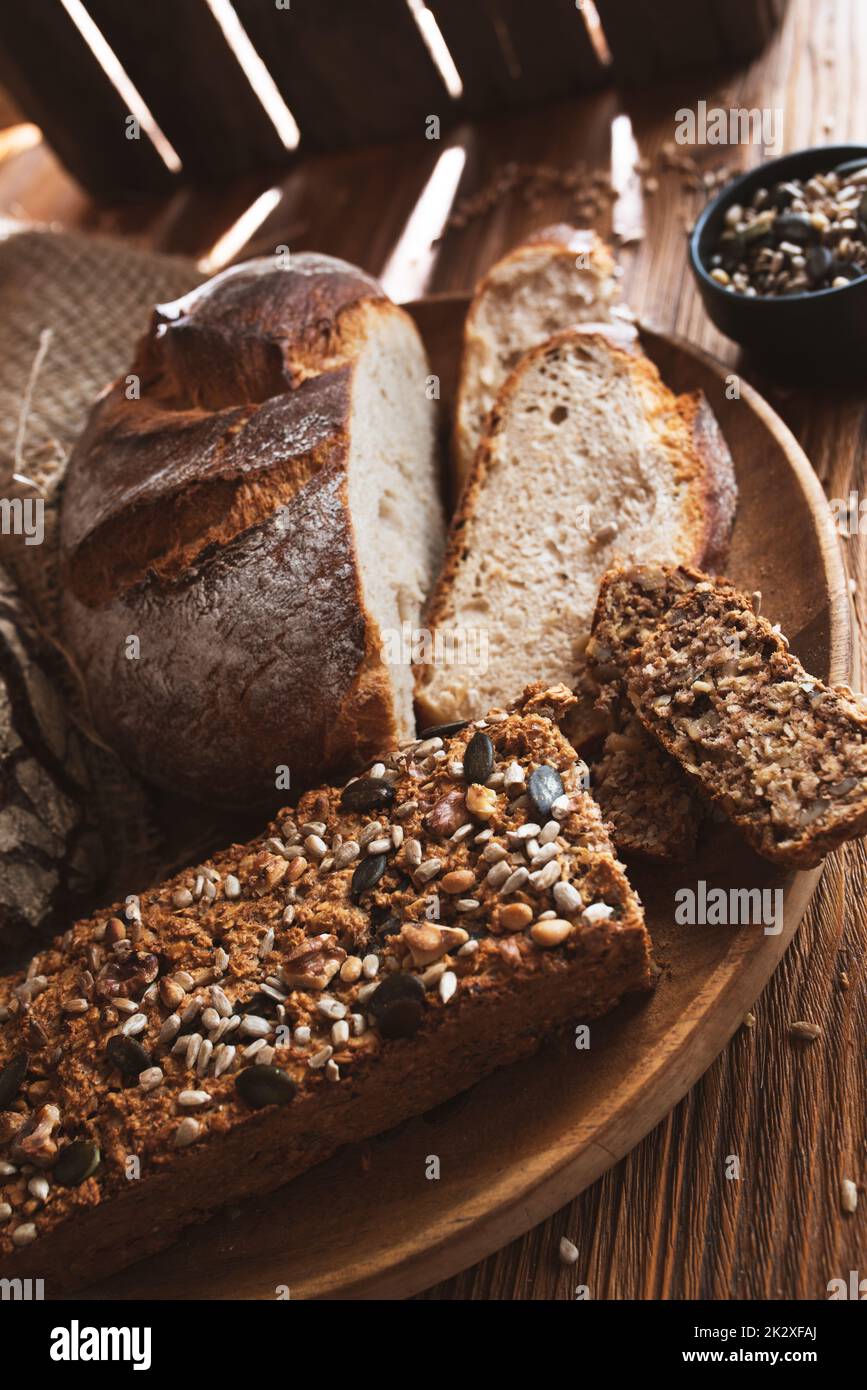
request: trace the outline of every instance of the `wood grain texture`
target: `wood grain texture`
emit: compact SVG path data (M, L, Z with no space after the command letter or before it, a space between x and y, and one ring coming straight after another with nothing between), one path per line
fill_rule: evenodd
M181 5L169 0L149 0L146 5L118 5L112 0L88 0L88 11L102 32L182 161L185 181L225 179L231 175L286 162L288 156L280 137L225 40L217 22L203 0L185 0Z
M832 856L802 928L760 1000L753 1030L741 1029L688 1095L641 1144L575 1201L504 1249L424 1295L434 1299L571 1299L576 1283L586 1283L594 1298L824 1298L828 1279L867 1267L867 1084L864 1040L867 1035L867 857L861 843ZM867 7L862 0L790 0L782 27L763 54L741 71L680 76L652 89L612 90L468 127L460 134L468 154L460 192L477 191L507 160L533 161L568 170L580 158L592 169L609 169L611 119L628 115L640 152L652 162L674 134L675 111L703 99L712 105L780 108L784 121L783 151L823 142L862 139L867 125L867 88L859 78L867 48ZM708 349L759 385L802 443L830 497L864 496L867 411L863 397L852 391L775 389L708 322L684 265L684 226L700 207L701 197L683 192L677 174L658 172L659 190L644 200L645 240L620 251L626 296L643 317ZM420 133L415 151L366 150L363 176L336 159L309 159L292 174L291 192L264 231L274 239L346 256L378 273L401 232L400 209L411 208L431 169ZM0 209L133 235L162 250L164 241L203 255L234 218L230 187L223 213L213 200L119 210L85 202L43 147L0 165ZM450 231L438 247L429 289L466 291L498 255L534 228L570 213L570 197L554 190L540 201L501 197L484 217ZM845 542L846 567L857 584L854 600L862 641L867 631L867 547L861 534ZM760 148L694 150L702 164L748 167L762 159ZM822 1023L822 1038L810 1045L791 1040L786 1025L799 1016ZM842 1213L838 1185L844 1175L859 1183L862 1201L855 1216ZM579 1262L567 1271L556 1258L561 1234L578 1244ZM725 1179L725 1154L741 1155L741 1181ZM767 526L785 525L770 507Z

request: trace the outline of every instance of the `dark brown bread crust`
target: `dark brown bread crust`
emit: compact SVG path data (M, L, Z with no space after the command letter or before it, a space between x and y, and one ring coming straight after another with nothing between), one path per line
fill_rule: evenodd
M400 312L369 277L332 258L299 254L282 270L272 260L254 261L224 273L176 303L158 308L130 371L98 402L68 468L62 518L65 635L86 687L92 721L100 735L144 776L180 792L245 807L275 805L277 767L288 765L294 786L310 785L329 770L355 765L398 736L390 674L379 658L378 626L364 605L347 494L346 466L356 350L371 322ZM129 377L139 378L141 399L127 399ZM139 638L140 656L129 659L128 636Z
M183 1227L228 1201L278 1186L347 1142L374 1133L447 1098L503 1063L533 1050L547 1031L607 1011L626 991L650 988L652 964L641 909L610 846L598 808L582 786L582 765L547 713L559 717L571 696L536 687L518 712L409 749L370 772L374 787L391 778L391 800L364 813L345 807L338 789L311 792L259 837L141 896L139 916L121 922L121 906L79 924L36 959L27 975L0 980L0 1088L7 1087L0 1123L0 1162L11 1164L1 1193L14 1212L0 1228L0 1271L5 1276L40 1274L50 1294L104 1275L171 1242ZM236 1083L256 1061L242 1052L259 1035L258 1064L276 1065L297 1087L288 1105L253 1109ZM121 1076L108 1043L133 1018L129 1031L162 1075ZM75 1139L98 1144L102 1160L93 1175L64 1187L55 1166ZM482 732L492 743L494 787L469 786L461 767L469 741ZM412 987L412 1027L389 1026L376 992L399 981ZM541 817L529 777L540 766L562 780L562 797ZM533 833L516 833L536 818L549 824L543 868L532 870ZM380 857L387 860L381 879L357 888L359 866ZM31 1198L25 1161L49 1181L47 1199ZM540 877L505 891L504 875L523 863ZM18 1092L8 1093L9 1065L23 1055L27 1067ZM139 1159L141 1177L129 1179L129 1156ZM216 1050L239 1044L230 1059Z
M704 464L705 500L707 523L703 544L696 554L694 563L713 573L726 562L736 515L737 501L737 487L733 460L715 415L702 392L698 391L679 399L686 420L690 421L695 450Z

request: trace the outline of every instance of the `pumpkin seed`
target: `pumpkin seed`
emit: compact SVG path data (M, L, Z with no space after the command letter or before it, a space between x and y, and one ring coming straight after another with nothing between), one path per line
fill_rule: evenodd
M466 748L463 759L463 779L469 784L478 784L484 786L491 774L494 762L494 746L489 736L481 731L477 731L470 740Z
M469 724L470 720L461 720L430 727L422 731L419 735L419 741L424 742L431 738L436 737L446 738L464 729Z
M549 765L542 765L534 770L527 783L527 791L543 822L547 819L552 806L557 799L564 794L563 784L556 770Z
M109 1038L106 1048L106 1055L112 1066L116 1068L125 1076L133 1078L138 1077L141 1072L153 1065L152 1058L145 1048L133 1038L122 1034L118 1034Z
M8 1109L11 1103L17 1096L26 1073L28 1067L29 1059L27 1053L18 1053L0 1072L0 1110Z
M343 809L352 811L365 812L381 807L388 807L393 803L395 795L393 786L382 778L362 777L346 786L341 794L340 803Z
M364 893L376 885L382 877L388 862L386 854L369 855L359 862L353 874L350 887L350 896L356 900Z
M377 987L367 1002L367 1006L381 1035L389 1039L407 1038L415 1034L423 1020L425 1001L425 989L419 978L404 971L387 976Z
M236 1090L244 1101L255 1110L272 1104L279 1105L286 1105L293 1099L297 1090L296 1084L286 1072L275 1065L255 1064L241 1070L236 1077Z
M91 1176L100 1165L101 1157L98 1145L88 1140L80 1139L74 1141L62 1149L52 1171L53 1180L60 1185L69 1187L78 1186Z
M827 275L833 262L833 254L827 246L812 246L806 252L806 266L808 275L812 283L817 284Z

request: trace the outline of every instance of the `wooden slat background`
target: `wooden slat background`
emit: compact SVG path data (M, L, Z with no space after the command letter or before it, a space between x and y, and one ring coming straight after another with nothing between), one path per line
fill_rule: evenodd
M727 54L757 52L784 0L599 0L614 60L603 64L591 38L583 0L432 0L430 4L462 77L463 93L450 95L405 0L295 0L279 6L275 0L235 0L236 13L300 129L302 153L418 136L433 115L444 130L470 115L538 103L597 88L612 79L640 80L710 63ZM83 0L86 9L181 160L183 182L219 181L291 162L293 156L251 86L206 0L149 0L144 4L123 4L116 0ZM170 180L145 131L137 143L123 139L124 105L59 0L40 0L30 7L6 5L0 23L0 73L6 85L76 177L94 195L143 194L166 187Z
M599 1182L552 1218L503 1250L424 1296L433 1299L572 1299L576 1282L588 1284L594 1298L825 1297L828 1279L867 1269L867 859L861 842L832 857L813 906L785 960L756 1006L756 1028L742 1031L666 1121ZM739 366L737 350L709 325L684 263L684 229L702 200L658 167L661 149L673 139L676 110L704 98L710 105L781 107L785 118L785 148L867 138L867 92L861 72L867 48L867 5L861 0L791 0L782 28L761 58L738 72L680 74L654 90L617 93L614 88L457 129L450 140L468 153L460 193L474 194L510 160L544 163L568 172L579 158L594 172L610 168L611 120L627 115L641 154L652 163L659 190L644 197L645 239L620 251L626 297L643 316ZM282 179L283 201L255 237L260 250L284 242L340 255L380 274L443 147L418 137L397 147L308 159ZM0 163L0 212L125 234L157 249L203 255L272 178L252 176L220 194L188 191L143 206L106 206L88 200L43 146ZM867 489L867 406L862 391L776 388L748 372L795 431L832 498ZM534 203L515 192L498 198L484 215L449 230L435 248L428 289L466 291L499 254L534 229L571 213L569 193L554 188ZM855 535L845 546L862 643L867 635L867 540ZM694 151L702 166L753 164L761 150L713 148ZM790 1039L786 1027L794 1017L816 1020L824 1032L811 1046ZM860 1183L860 1207L854 1216L841 1212L838 1183L845 1174ZM562 1233L579 1247L579 1264L566 1271L556 1256ZM739 1153L743 1178L727 1182L722 1164L727 1153Z
M421 38L404 0L378 0L375 6L359 5L356 0L292 0L291 9L279 10L258 0L236 0L237 12L300 127L306 149L346 144L359 145L412 133L422 133L427 115L438 114L445 122L450 101L441 78Z
M165 189L173 182L163 162L143 130L139 139L127 140L125 122L129 110L106 79L94 56L58 0L41 0L35 5L0 5L0 80L29 118L49 133L52 144L65 165L92 193L108 195Z
M123 65L183 163L185 179L226 179L253 168L263 168L285 161L286 150L276 130L223 37L217 21L202 0L148 0L141 4L118 4L116 0L87 0L87 9Z

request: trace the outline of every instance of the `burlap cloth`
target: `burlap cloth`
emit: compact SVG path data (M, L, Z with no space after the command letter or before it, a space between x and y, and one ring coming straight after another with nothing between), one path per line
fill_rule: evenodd
M100 852L76 864L76 882L90 891L93 905L138 891L148 883L195 857L235 829L223 819L152 793L93 738L63 660L62 635L57 628L58 566L57 566L56 521L67 459L96 395L128 366L137 339L146 327L153 303L178 297L203 279L190 261L151 254L105 239L0 221L0 497L44 498L45 537L42 544L26 545L22 536L0 533L0 565L15 579L14 589L7 585L7 622L14 603L28 609L27 660L37 662L41 690L49 680L59 693L64 718L84 742L86 772L75 768L76 785L85 777L86 819L97 827ZM36 928L44 923L45 878L20 843L4 862L6 845L0 832L0 953L3 949L4 880L9 894L13 880L18 928L23 920ZM79 902L55 901L50 916L50 927L64 926ZM56 723L57 701L42 702L34 714L32 702L18 723L39 724L42 704L51 705ZM16 730L13 744L29 739L38 753L46 744L43 737ZM58 787L67 770L59 763L43 769ZM0 791L8 779L0 737ZM14 679L0 662L0 684ZM32 885L27 884L28 862L34 863ZM14 641L9 644L16 661L22 654ZM58 883L69 880L58 866ZM32 481L14 482L13 473Z

